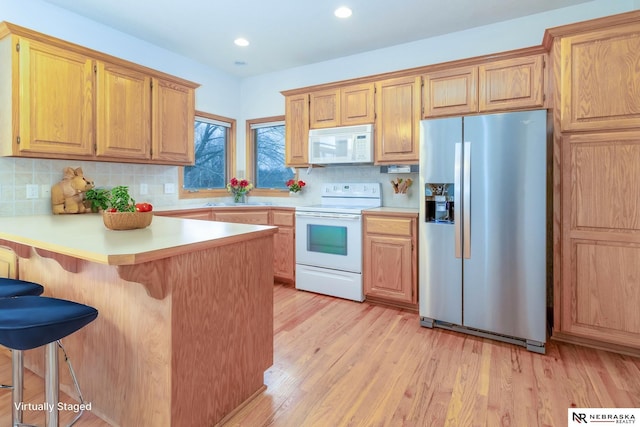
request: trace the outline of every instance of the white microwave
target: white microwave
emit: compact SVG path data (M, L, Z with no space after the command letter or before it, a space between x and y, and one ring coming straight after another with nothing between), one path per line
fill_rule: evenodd
M309 163L322 165L333 164L359 164L373 163L374 150L373 145L373 124L349 126L319 129L313 129L309 131Z

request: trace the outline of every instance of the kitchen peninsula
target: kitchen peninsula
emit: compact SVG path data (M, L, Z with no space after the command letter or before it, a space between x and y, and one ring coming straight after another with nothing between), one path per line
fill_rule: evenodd
M98 308L99 315L96 321L64 340L66 350L73 362L85 401L91 403L93 412L115 426L207 426L216 424L244 402L264 390L263 373L273 362L273 236L277 227L203 221L155 216L149 228L117 232L106 229L99 214L12 217L0 219L0 245L12 248L19 257L19 278L43 284L46 295L80 302ZM72 396L77 395L61 358L60 373L61 389ZM39 375L43 373L42 352L27 354L27 366Z

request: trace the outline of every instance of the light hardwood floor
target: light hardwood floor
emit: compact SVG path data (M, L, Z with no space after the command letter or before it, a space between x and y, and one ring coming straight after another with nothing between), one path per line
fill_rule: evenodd
M640 407L640 359L552 341L547 344L547 355L532 354L523 348L490 340L437 329L420 328L417 313L349 301L298 291L289 286L274 285L275 321L275 363L265 374L267 389L226 421L223 426L333 427L338 426L434 426L566 426L568 407ZM10 392L0 391L0 427L9 425ZM37 403L41 379L27 374L28 397ZM10 381L10 360L3 355L0 359L0 382ZM108 426L89 412L76 426L81 427Z

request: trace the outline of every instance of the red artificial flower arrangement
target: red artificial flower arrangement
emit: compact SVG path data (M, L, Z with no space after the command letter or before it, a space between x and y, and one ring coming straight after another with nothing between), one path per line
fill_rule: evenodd
M296 193L301 191L303 186L307 186L305 182L301 180L297 180L291 179L286 182L286 186L287 186L290 192Z

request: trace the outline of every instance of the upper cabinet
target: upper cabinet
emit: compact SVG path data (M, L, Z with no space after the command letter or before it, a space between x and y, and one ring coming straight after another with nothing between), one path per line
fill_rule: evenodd
M185 164L193 164L195 160L194 143L195 97L194 89L166 79L158 78L152 78L152 148L151 157L154 162Z
M3 141L0 145L0 155L10 156L187 165L193 163L193 128L196 84L7 23L0 23L0 57L4 58L0 67L0 135Z
M96 156L145 160L150 157L151 135L151 78L146 74L120 66L99 62L97 66L97 89L96 100L97 121L96 144Z
M560 100L561 122L562 131L612 130L616 129L640 127L640 81L637 76L640 65L640 34L638 22L624 25L616 25L606 28L563 37L560 43L560 83L562 96Z
M0 70L0 101L2 114L0 131L3 135L1 149L3 155L29 156L44 153L50 153L59 159L69 156L90 157L93 153L94 118L93 114L94 92L94 75L92 59L84 55L16 36L10 36L0 40L2 63Z
M309 122L309 94L286 95L285 108L285 161L287 166L308 166L308 144Z
M544 107L544 76L545 54L536 54L501 60L490 61L479 65L467 66L430 72L424 75L423 99L423 117L427 118L511 110Z
M420 100L421 78L417 76L409 76L389 79L376 82L376 113L374 142L375 148L375 164L418 163L419 159L419 134L421 114L421 104Z
M478 95L477 91L478 73L477 67L471 66L444 70L428 73L424 75L423 97L423 115L425 118L451 115L462 115L477 112L478 104Z
M310 93L310 128L324 128L340 126L345 126L374 123L374 83L365 83L346 86L345 87L316 91Z
M489 112L543 107L545 99L544 82L545 54L535 55L495 61L479 65L478 70L479 93L478 102L479 112Z

